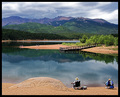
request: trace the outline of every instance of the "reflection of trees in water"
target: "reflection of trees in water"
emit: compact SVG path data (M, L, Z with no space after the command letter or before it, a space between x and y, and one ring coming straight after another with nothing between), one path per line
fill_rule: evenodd
M114 58L118 64L118 56L107 55L105 54L94 53L81 51L66 51L61 53L65 53L70 54L68 53L75 54L81 54L83 58L90 58L94 59L98 61L102 61L106 63L106 64L111 63L115 62L114 61Z
M115 56L116 61L118 64L118 56Z
M59 44L63 42L4 42L3 41L2 46L22 46L20 45L26 46L39 45L46 45L55 44Z
M36 57L40 56L47 55L58 52L58 50L43 50L29 49L22 49L24 48L20 49L22 48L8 47L2 47L2 53L5 53L11 55L18 55L28 57Z
M106 63L106 64L109 63L114 62L114 58L115 59L117 63L118 61L118 56L114 56L110 55L102 54L87 52L79 51L70 51L62 52L58 50L42 50L28 49L24 49L9 47L10 48L6 47L2 47L2 53L5 53L11 55L17 55L26 57L28 59L31 57L37 60L38 60L38 58L41 60L47 61L52 60L56 60L54 61L65 63L63 62L67 62L80 61L81 62L93 59L98 61L102 61Z
M31 58L35 60L39 60L48 61L53 60L61 63L68 62L74 62L76 61L81 62L89 60L91 60L91 58L83 58L81 54L73 54L67 53L69 54L59 52L59 50L43 50L27 49L14 48L10 47L12 48L3 47L2 53L4 53L4 55L3 60L5 56L6 57L8 56L6 55L12 55L11 58L7 58L4 59L9 59L9 61L12 61L12 57L17 58L17 59L18 61L27 60L31 60ZM18 58L16 57L20 57Z

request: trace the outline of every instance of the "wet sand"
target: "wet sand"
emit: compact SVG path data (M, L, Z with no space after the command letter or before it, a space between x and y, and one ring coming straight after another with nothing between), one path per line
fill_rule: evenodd
M2 83L2 95L118 95L118 87L116 87L113 89L107 89L104 87L87 87L87 89L85 90L75 90L72 88L68 88L59 80L53 78L45 77L34 77L36 78L31 78L24 81L20 83L16 84L6 83Z

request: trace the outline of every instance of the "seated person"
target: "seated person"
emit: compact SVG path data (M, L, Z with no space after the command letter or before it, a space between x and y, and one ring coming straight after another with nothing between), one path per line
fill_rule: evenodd
M80 82L78 77L76 77L74 82L70 83L73 84L73 88L75 89L75 87L80 87Z
M106 88L114 88L114 84L112 80L110 79L108 79L108 80L105 85L106 85Z

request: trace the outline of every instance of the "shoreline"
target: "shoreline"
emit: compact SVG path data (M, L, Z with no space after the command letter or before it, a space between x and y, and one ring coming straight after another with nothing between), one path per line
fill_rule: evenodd
M56 40L58 39L54 40L50 40L46 39L42 40L35 40L27 39L25 40L2 40L2 42L27 42L40 41L79 41L75 39L70 40L66 39L61 40L61 39Z
M113 48L118 48L118 46L114 47L116 46L108 46L110 47L100 46L102 47L97 47L89 48L81 50L81 51L90 52L96 53L107 54L118 54L118 50L110 50ZM23 48L32 49L59 49L61 47L71 47L69 46L68 46L60 44L55 44L53 45L39 45L35 46L37 45L33 46L19 46L19 48Z
M34 78L30 78L22 82L17 84L7 83L2 83L2 95L118 95L118 87L116 87L113 89L107 89L104 87L87 87L87 89L85 90L74 90L71 86L71 88L66 87L61 81L53 78L47 77L36 77Z
M81 50L81 51L90 52L104 54L117 54L118 56L118 50L111 50L108 48L118 48L118 46L114 47L116 46L109 47L111 46L108 47L102 46L98 47L89 48ZM36 49L59 49L61 47L71 47L69 46L68 46L60 44L56 44L54 45L42 45L28 46L19 46L19 48ZM73 40L75 39L71 40L46 40L48 39L40 40L34 40L29 39L25 40L2 40L2 42L31 42L42 41L40 42L45 41L79 41L77 40Z
M41 45L29 46L19 46L19 48L23 48L32 49L59 49L61 47L70 47L65 45L59 44L54 44L52 45Z
M96 47L80 50L82 51L95 53L106 54L118 54L118 50L111 50L111 48L118 48L118 46L114 47L116 46L111 46L113 47L109 46L109 47L102 46L100 47Z

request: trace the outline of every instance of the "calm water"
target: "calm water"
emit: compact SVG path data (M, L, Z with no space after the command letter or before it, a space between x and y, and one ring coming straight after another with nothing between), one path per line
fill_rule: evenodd
M18 83L32 77L50 77L58 79L64 83L67 87L72 87L71 82L73 82L75 78L75 77L79 77L82 87L83 85L92 86L104 86L104 82L106 82L108 78L110 78L114 81L116 88L118 85L118 56L114 56L99 54L92 53L76 52L61 52L58 50L40 50L24 49L16 48L12 46L25 45L35 45L40 44L38 45L49 44L56 44L59 42L47 42L21 43L22 42L18 43L14 42L12 43L3 43L2 46L2 82L17 83Z

